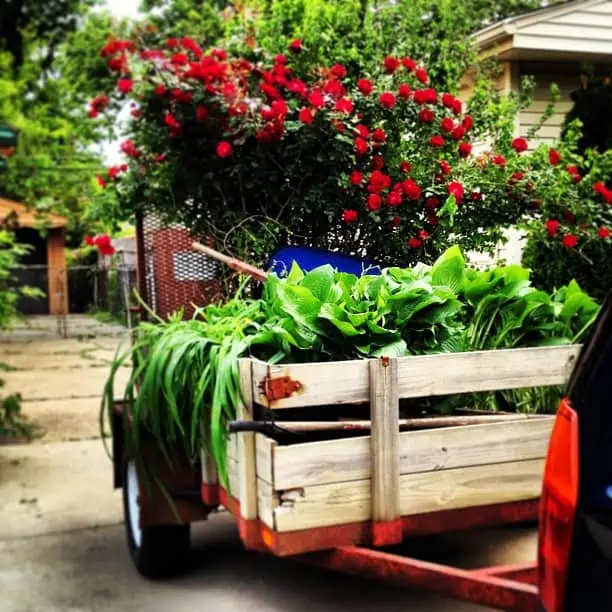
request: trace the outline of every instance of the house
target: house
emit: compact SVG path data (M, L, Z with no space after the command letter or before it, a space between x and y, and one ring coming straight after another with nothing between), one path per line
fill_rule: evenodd
M531 128L537 124L551 99L551 84L557 84L561 96L553 114L542 126L535 137L529 139L530 146L535 147L541 143L552 144L559 138L566 114L573 106L571 94L581 87L583 66L588 64L599 76L612 76L612 0L570 0L497 22L474 33L473 38L480 59L495 58L500 62L501 73L497 81L497 87L502 94L518 91L521 78L529 74L536 80L534 102L520 113L516 127L516 136L526 136ZM497 257L519 264L522 250L518 233L512 230L509 243L498 250ZM475 75L470 70L463 79L460 96L464 101L470 98ZM486 263L485 259L474 263Z
M0 227L7 227L13 230L19 243L30 245L30 251L20 260L20 266L14 274L18 286L29 286L41 289L45 293L46 298L30 298L22 297L18 303L18 310L23 314L57 314L62 315L68 313L68 289L66 265L65 245L66 229L69 221L63 216L52 214L39 215L34 211L23 204L7 199L0 198Z

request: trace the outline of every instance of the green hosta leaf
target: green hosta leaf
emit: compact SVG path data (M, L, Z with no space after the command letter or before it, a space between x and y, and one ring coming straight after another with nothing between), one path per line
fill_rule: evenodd
M340 308L332 304L325 304L321 309L319 315L320 318L328 321L345 336L348 337L363 335L366 331L357 329L352 323L346 320L346 313Z
M314 296L310 290L305 287L284 284L280 284L278 290L278 295L280 302L280 307L282 311L288 314L298 323L305 326L312 325L316 319L322 306L322 302Z
M466 266L464 258L458 246L453 246L440 256L433 266L431 272L432 285L437 286L445 286L449 288L456 294L460 293L464 288Z
M334 282L334 269L329 265L325 265L316 268L306 274L300 284L311 292L313 296L322 302L327 301Z
M290 284L297 284L304 279L304 273L296 262L293 260L291 268L287 277L287 282Z
M378 349L372 353L372 357L397 357L406 356L408 353L407 343L403 340L398 340L398 341L388 344Z

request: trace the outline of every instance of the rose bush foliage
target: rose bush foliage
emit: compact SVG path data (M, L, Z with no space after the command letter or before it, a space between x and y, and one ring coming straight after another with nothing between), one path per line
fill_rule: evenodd
M511 164L520 164L521 148L507 145L508 164L498 153L473 158L470 139L474 123L455 96L432 88L425 68L407 57L387 57L378 71L349 80L345 67L339 64L310 71L308 77L298 78L291 67L304 51L300 40L293 41L285 53L269 59L230 57L221 48L205 53L191 38L171 38L156 46L153 31L138 41L110 40L103 50L113 87L92 100L89 114L94 118L113 112L129 99L132 118L123 148L127 163L109 169L99 180L103 187L116 189L126 216L139 207L148 207L167 220L184 222L196 232L216 238L218 246L237 255L260 261L276 242L307 244L372 257L383 263L410 263L434 258L451 243L459 242L467 249L491 249L500 237L500 228L521 218L531 208L530 182L516 180Z

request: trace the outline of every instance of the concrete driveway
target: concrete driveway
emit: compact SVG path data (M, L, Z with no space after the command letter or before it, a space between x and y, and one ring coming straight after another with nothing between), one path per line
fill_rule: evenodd
M99 436L98 417L100 393L119 338L101 333L95 338L88 336L60 340L49 336L0 344L0 359L10 371L1 373L9 389L23 393L25 414L45 429L45 436L27 445L0 445L0 609L4 612L68 612L85 611L146 612L183 612L204 609L216 612L275 611L298 612L319 611L384 612L475 612L483 608L434 597L417 590L401 590L365 580L352 578L242 550L230 516L222 513L193 528L192 570L184 577L154 584L140 577L131 566L124 540L120 493L112 490L111 465ZM405 548L421 558L473 568L491 564L532 561L535 557L535 531L516 527L462 533L451 536L421 539L408 543ZM127 370L119 375L125 381Z

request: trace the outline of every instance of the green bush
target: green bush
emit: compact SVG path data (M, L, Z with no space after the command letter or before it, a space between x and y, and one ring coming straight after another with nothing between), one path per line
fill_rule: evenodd
M567 284L570 280L575 279L584 291L599 301L603 301L605 297L612 287L612 268L609 264L612 259L612 245L609 241L589 242L585 244L581 250L567 249L562 243L549 240L537 234L533 234L527 240L522 259L523 266L531 269L531 278L534 285L547 291L551 291Z

